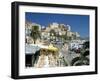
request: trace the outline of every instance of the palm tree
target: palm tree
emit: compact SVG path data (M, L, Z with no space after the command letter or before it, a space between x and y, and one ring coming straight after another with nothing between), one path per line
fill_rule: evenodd
M72 59L71 64L72 66L76 65L74 66L85 65L89 65L89 41L86 41L83 45L83 49L81 49L81 52L79 57L74 57L76 58Z
M33 37L34 43L35 44L36 44L36 40L39 38L41 38L39 28L39 26L32 26L31 35L32 39Z
M87 42L84 42L83 47L85 49L89 48L89 41L85 41Z
M75 66L88 65L89 65L89 58L85 56L84 52L82 56L82 53L79 57L75 57L71 62L71 65L74 66Z

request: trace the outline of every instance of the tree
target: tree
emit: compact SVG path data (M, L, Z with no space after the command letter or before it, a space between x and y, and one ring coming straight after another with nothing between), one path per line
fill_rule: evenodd
M39 38L41 38L39 28L39 26L32 26L31 35L32 39L33 37L34 43L35 44L36 44L36 40Z
M83 49L82 49L79 57L74 57L76 58L72 59L71 64L72 66L76 65L74 66L85 65L89 65L89 52L90 54L89 49L89 41L86 41L83 45Z
M89 41L85 41L87 42L84 42L83 47L85 49L89 48Z
M89 65L89 58L85 56L81 55L78 57L76 57L71 61L71 65L74 66L78 66L85 65Z

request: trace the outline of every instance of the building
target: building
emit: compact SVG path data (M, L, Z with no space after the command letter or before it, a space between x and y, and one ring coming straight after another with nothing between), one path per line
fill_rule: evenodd
M74 49L75 47L75 49L82 48L84 42L86 42L86 40L72 40L70 43L70 49Z
M52 23L48 27L45 27L45 29L42 30L41 32L42 32L42 35L45 39L47 38L47 39L50 39L52 35L53 36L52 38L54 38L55 39L56 38L57 39L60 36L60 37L63 36L65 38L69 40L78 39L80 38L80 36L78 32L73 32L71 31L71 26L70 25L65 25L65 24L58 24L58 23L55 23L56 22ZM52 31L52 32L51 31ZM51 34L52 33L52 34ZM56 37L55 37L56 36Z
M49 24L48 27L43 26L39 25L41 24L33 23L26 21L25 25L26 39L27 40L29 40L28 42L31 43L29 41L31 41L32 44L32 40L33 41L30 35L31 34L32 26L38 26L39 27L39 31L41 32L41 41L46 41L44 40L48 41L46 40L51 41L63 41L70 40L79 39L80 37L79 33L77 32L72 32L71 30L71 26L67 24L68 25L64 24L60 24L55 22ZM40 39L37 40L39 43Z

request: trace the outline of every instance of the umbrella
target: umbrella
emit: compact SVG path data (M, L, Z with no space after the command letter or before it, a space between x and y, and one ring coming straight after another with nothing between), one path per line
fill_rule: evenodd
M54 47L51 43L48 47L48 50L53 51L58 51L58 48Z

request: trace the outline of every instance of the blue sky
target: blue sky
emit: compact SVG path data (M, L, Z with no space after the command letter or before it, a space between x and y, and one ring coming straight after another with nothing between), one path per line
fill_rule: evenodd
M62 24L66 24L67 26L67 24L71 26L71 31L76 32L78 32L81 36L82 37L88 37L89 35L89 16L87 15L78 15L64 14L58 14L44 13L40 13L26 12L25 15L25 19L28 21L33 22L39 24L43 26L47 26L46 27L51 23L56 22Z

